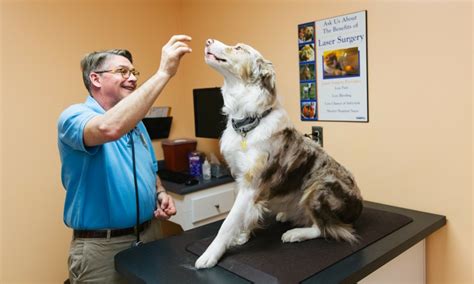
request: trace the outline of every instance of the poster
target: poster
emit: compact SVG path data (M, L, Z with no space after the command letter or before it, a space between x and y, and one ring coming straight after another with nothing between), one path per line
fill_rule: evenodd
M349 121L368 122L367 45L366 20L366 11L354 13L298 25L299 81L301 120L308 121Z

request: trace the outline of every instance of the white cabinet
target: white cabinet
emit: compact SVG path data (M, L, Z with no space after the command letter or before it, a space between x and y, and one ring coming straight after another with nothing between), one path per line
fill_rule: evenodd
M372 273L359 282L361 284L397 284L401 283L412 284L422 284L426 283L425 270L425 240L423 240Z
M174 199L177 211L177 214L169 220L180 225L184 230L188 230L200 226L225 218L230 210L234 202L236 194L236 189L235 182L231 182L229 183L205 189L183 195L178 194L168 191L168 192Z

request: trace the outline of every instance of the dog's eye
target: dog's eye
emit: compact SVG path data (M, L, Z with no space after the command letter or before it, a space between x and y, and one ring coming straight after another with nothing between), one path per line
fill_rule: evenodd
M237 46L236 45L235 50L241 50L243 48L241 46Z

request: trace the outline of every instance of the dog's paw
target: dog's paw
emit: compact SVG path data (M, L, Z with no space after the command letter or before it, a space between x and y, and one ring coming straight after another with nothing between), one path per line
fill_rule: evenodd
M296 231L294 231L299 229L293 229L284 233L281 238L282 242L298 242L302 241L302 238L300 234Z
M198 269L210 268L216 265L218 260L217 257L211 255L207 253L205 253L199 257L195 263L195 267Z
M237 245L242 245L246 243L249 239L250 237L250 233L248 232L243 232L234 240L234 244Z
M284 233L281 238L283 242L299 242L304 241L309 239L313 239L318 237L322 234L321 233L319 229L315 227L311 227L307 228L297 228L289 230Z
M276 221L281 222L285 222L287 221L287 217L286 213L282 212L279 212L276 216Z

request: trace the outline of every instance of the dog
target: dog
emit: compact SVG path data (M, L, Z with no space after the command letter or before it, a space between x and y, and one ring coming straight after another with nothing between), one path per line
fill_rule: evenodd
M302 86L302 98L305 99L309 99L310 95L311 95L312 87L313 87L312 83L308 83Z
M301 80L310 80L314 78L313 73L310 68L309 65L305 65L301 68L300 72L300 76Z
M301 109L302 117L305 118L314 118L315 114L315 107L313 105L309 104L304 104Z
M343 67L341 63L339 62L336 54L332 52L331 52L324 56L324 71L325 75L332 76L341 76L346 75L346 72Z
M314 27L312 26L307 26L304 31L305 37L305 41L312 41L314 36Z
M312 26L305 26L307 27L303 27L299 28L298 33L298 42L301 43L312 41L314 36L314 27Z
M314 49L312 46L312 45L307 44L300 49L299 52L300 61L314 61Z
M295 129L277 98L275 72L271 62L267 60L255 49L245 44L228 46L216 40L210 39L206 41L205 54L205 62L224 76L224 83L221 89L224 102L223 112L228 118L227 124L220 141L220 149L236 181L238 192L234 204L213 241L195 263L195 267L199 269L213 267L230 247L247 243L253 230L261 225L264 215L272 214L278 222L291 222L298 227L287 231L280 237L283 242L299 242L320 237L324 237L347 241L353 243L358 241L352 225L360 215L363 207L361 194L352 174L332 158L312 140L305 137Z

